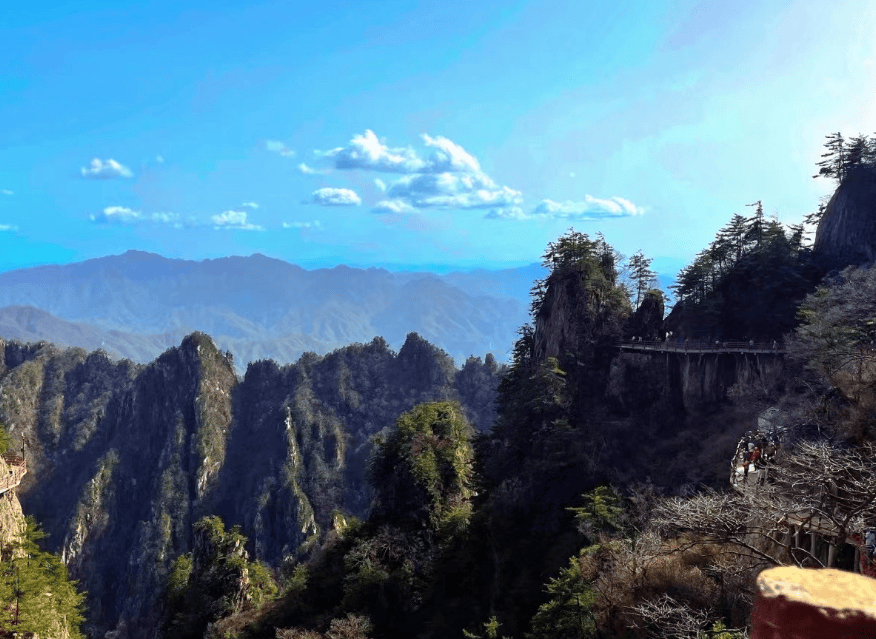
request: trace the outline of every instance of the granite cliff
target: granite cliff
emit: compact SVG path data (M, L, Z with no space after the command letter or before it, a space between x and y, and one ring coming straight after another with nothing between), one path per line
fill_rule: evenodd
M828 258L833 266L838 267L876 261L876 167L859 166L851 168L834 193L826 206L817 229L814 245L814 250Z

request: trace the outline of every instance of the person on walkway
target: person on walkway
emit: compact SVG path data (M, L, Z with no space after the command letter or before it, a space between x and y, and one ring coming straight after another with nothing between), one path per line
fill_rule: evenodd
M747 449L743 454L743 461L744 475L746 482L748 476L749 470L749 466L751 462L751 456L754 449L755 448L754 443L750 442Z
M755 470L759 470L760 466L761 450L759 446L755 445L755 446L751 454L751 463Z

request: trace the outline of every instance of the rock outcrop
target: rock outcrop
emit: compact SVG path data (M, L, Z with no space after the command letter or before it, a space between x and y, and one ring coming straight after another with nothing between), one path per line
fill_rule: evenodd
M817 229L813 250L824 255L833 265L840 266L876 261L876 168L866 167L858 167L850 170L829 201Z
M662 292L653 290L646 293L642 302L630 317L624 329L624 336L627 340L632 337L641 337L644 341L656 340L666 335L663 329L664 307Z
M606 396L613 404L626 411L656 403L666 403L680 410L700 409L739 399L756 397L765 399L781 392L783 382L782 375L784 368L782 356L770 354L719 352L703 354L688 354L681 351L647 353L620 353L612 362Z

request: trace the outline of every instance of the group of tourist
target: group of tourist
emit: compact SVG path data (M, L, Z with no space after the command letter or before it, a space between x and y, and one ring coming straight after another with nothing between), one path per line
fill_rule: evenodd
M774 461L778 449L779 443L778 438L772 435L768 436L759 432L747 434L740 446L741 450L739 456L743 466L743 473L746 480L751 466L758 472Z

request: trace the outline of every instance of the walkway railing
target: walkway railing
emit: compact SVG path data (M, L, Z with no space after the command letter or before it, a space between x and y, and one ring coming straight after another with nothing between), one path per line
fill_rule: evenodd
M2 456L9 468L7 476L0 476L0 494L4 494L11 489L19 485L23 477L27 472L27 464L26 459L22 456L10 454L5 454Z
M753 353L784 353L784 345L778 342L758 342L752 343L743 341L709 342L700 341L692 342L664 341L660 340L644 341L626 340L615 345L623 350L661 351L700 353L726 352Z

